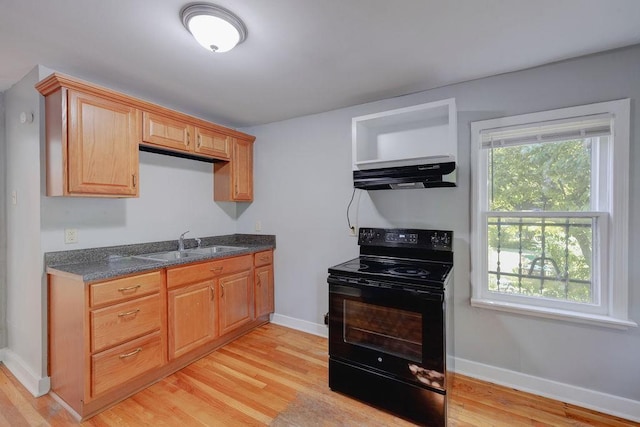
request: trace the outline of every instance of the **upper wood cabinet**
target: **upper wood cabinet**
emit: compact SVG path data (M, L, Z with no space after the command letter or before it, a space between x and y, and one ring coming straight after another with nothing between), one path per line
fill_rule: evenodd
M140 131L140 111L133 107L105 97L57 85L52 91L48 92L45 99L46 127L46 187L48 196L138 197L138 143Z
M186 151L193 151L192 139L194 135L193 126L177 120L153 113L143 112L143 134L141 144L157 146L173 150Z
M47 196L138 197L138 147L142 146L149 150L191 158L199 158L218 163L214 170L216 183L214 197L215 201L251 201L253 197L252 144L255 138L247 134L171 110L107 89L55 73L36 84L36 89L45 97L46 119L46 176Z
M220 163L214 163L214 201L253 201L253 141L234 138L231 145L231 157L230 162Z
M230 147L232 138L222 133L203 128L196 128L196 134L195 153L206 155L219 159L230 159Z
M143 115L143 133L141 145L154 147L176 152L181 152L219 160L230 160L230 142L232 138L221 132L170 117L145 111Z

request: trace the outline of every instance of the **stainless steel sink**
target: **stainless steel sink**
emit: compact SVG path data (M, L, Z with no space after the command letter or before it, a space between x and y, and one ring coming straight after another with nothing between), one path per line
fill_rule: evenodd
M223 246L219 245L210 247L188 249L181 251L171 251L137 255L133 258L138 258L159 261L169 261L187 258L192 258L203 257L221 253L229 252L244 249L243 247L229 246Z
M159 261L168 261L185 258L197 256L198 255L185 251L170 251L166 252L161 252L157 253L145 254L135 256L135 258L139 258L143 259Z
M227 252L240 250L245 249L244 247L228 246L217 245L217 246L206 247L202 248L198 248L187 250L192 253L195 253L205 255L212 255Z

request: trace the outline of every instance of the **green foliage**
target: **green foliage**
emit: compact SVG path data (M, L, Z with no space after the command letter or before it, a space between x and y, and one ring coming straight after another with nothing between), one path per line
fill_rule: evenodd
M582 302L591 302L591 285L574 280L591 282L592 227L590 219L547 218L543 220L535 215L535 211L590 211L591 181L591 144L585 140L568 141L493 148L489 157L489 179L490 209L494 211L532 211L531 218L500 218L500 227L496 224L498 218L489 218L489 250L495 254L499 247L502 252L517 253L515 262L513 256L508 263L505 257L501 257L501 272L520 274L527 277L500 276L500 284L495 276L490 282L490 288L496 291ZM488 270L496 270L498 265L490 266Z
M526 211L530 210L553 211L585 211L590 209L591 177L591 144L579 140L553 143L545 143L498 148L494 148L490 154L489 182L490 194L490 209L494 211Z

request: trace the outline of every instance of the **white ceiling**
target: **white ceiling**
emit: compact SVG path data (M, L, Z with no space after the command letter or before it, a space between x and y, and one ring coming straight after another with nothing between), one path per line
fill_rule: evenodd
M640 0L212 0L236 13L248 27L248 39L231 52L213 55L200 47L182 25L178 12L189 0L0 0L0 92L9 88L37 64L226 125L238 127L270 122L400 95L620 47L640 43Z

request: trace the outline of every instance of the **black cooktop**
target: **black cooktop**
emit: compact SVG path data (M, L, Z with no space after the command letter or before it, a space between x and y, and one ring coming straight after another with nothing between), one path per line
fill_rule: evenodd
M368 256L361 256L330 268L329 269L329 274L350 276L360 278L391 281L403 283L423 284L438 285L443 286L453 266L449 263L445 263L408 259L392 258Z

